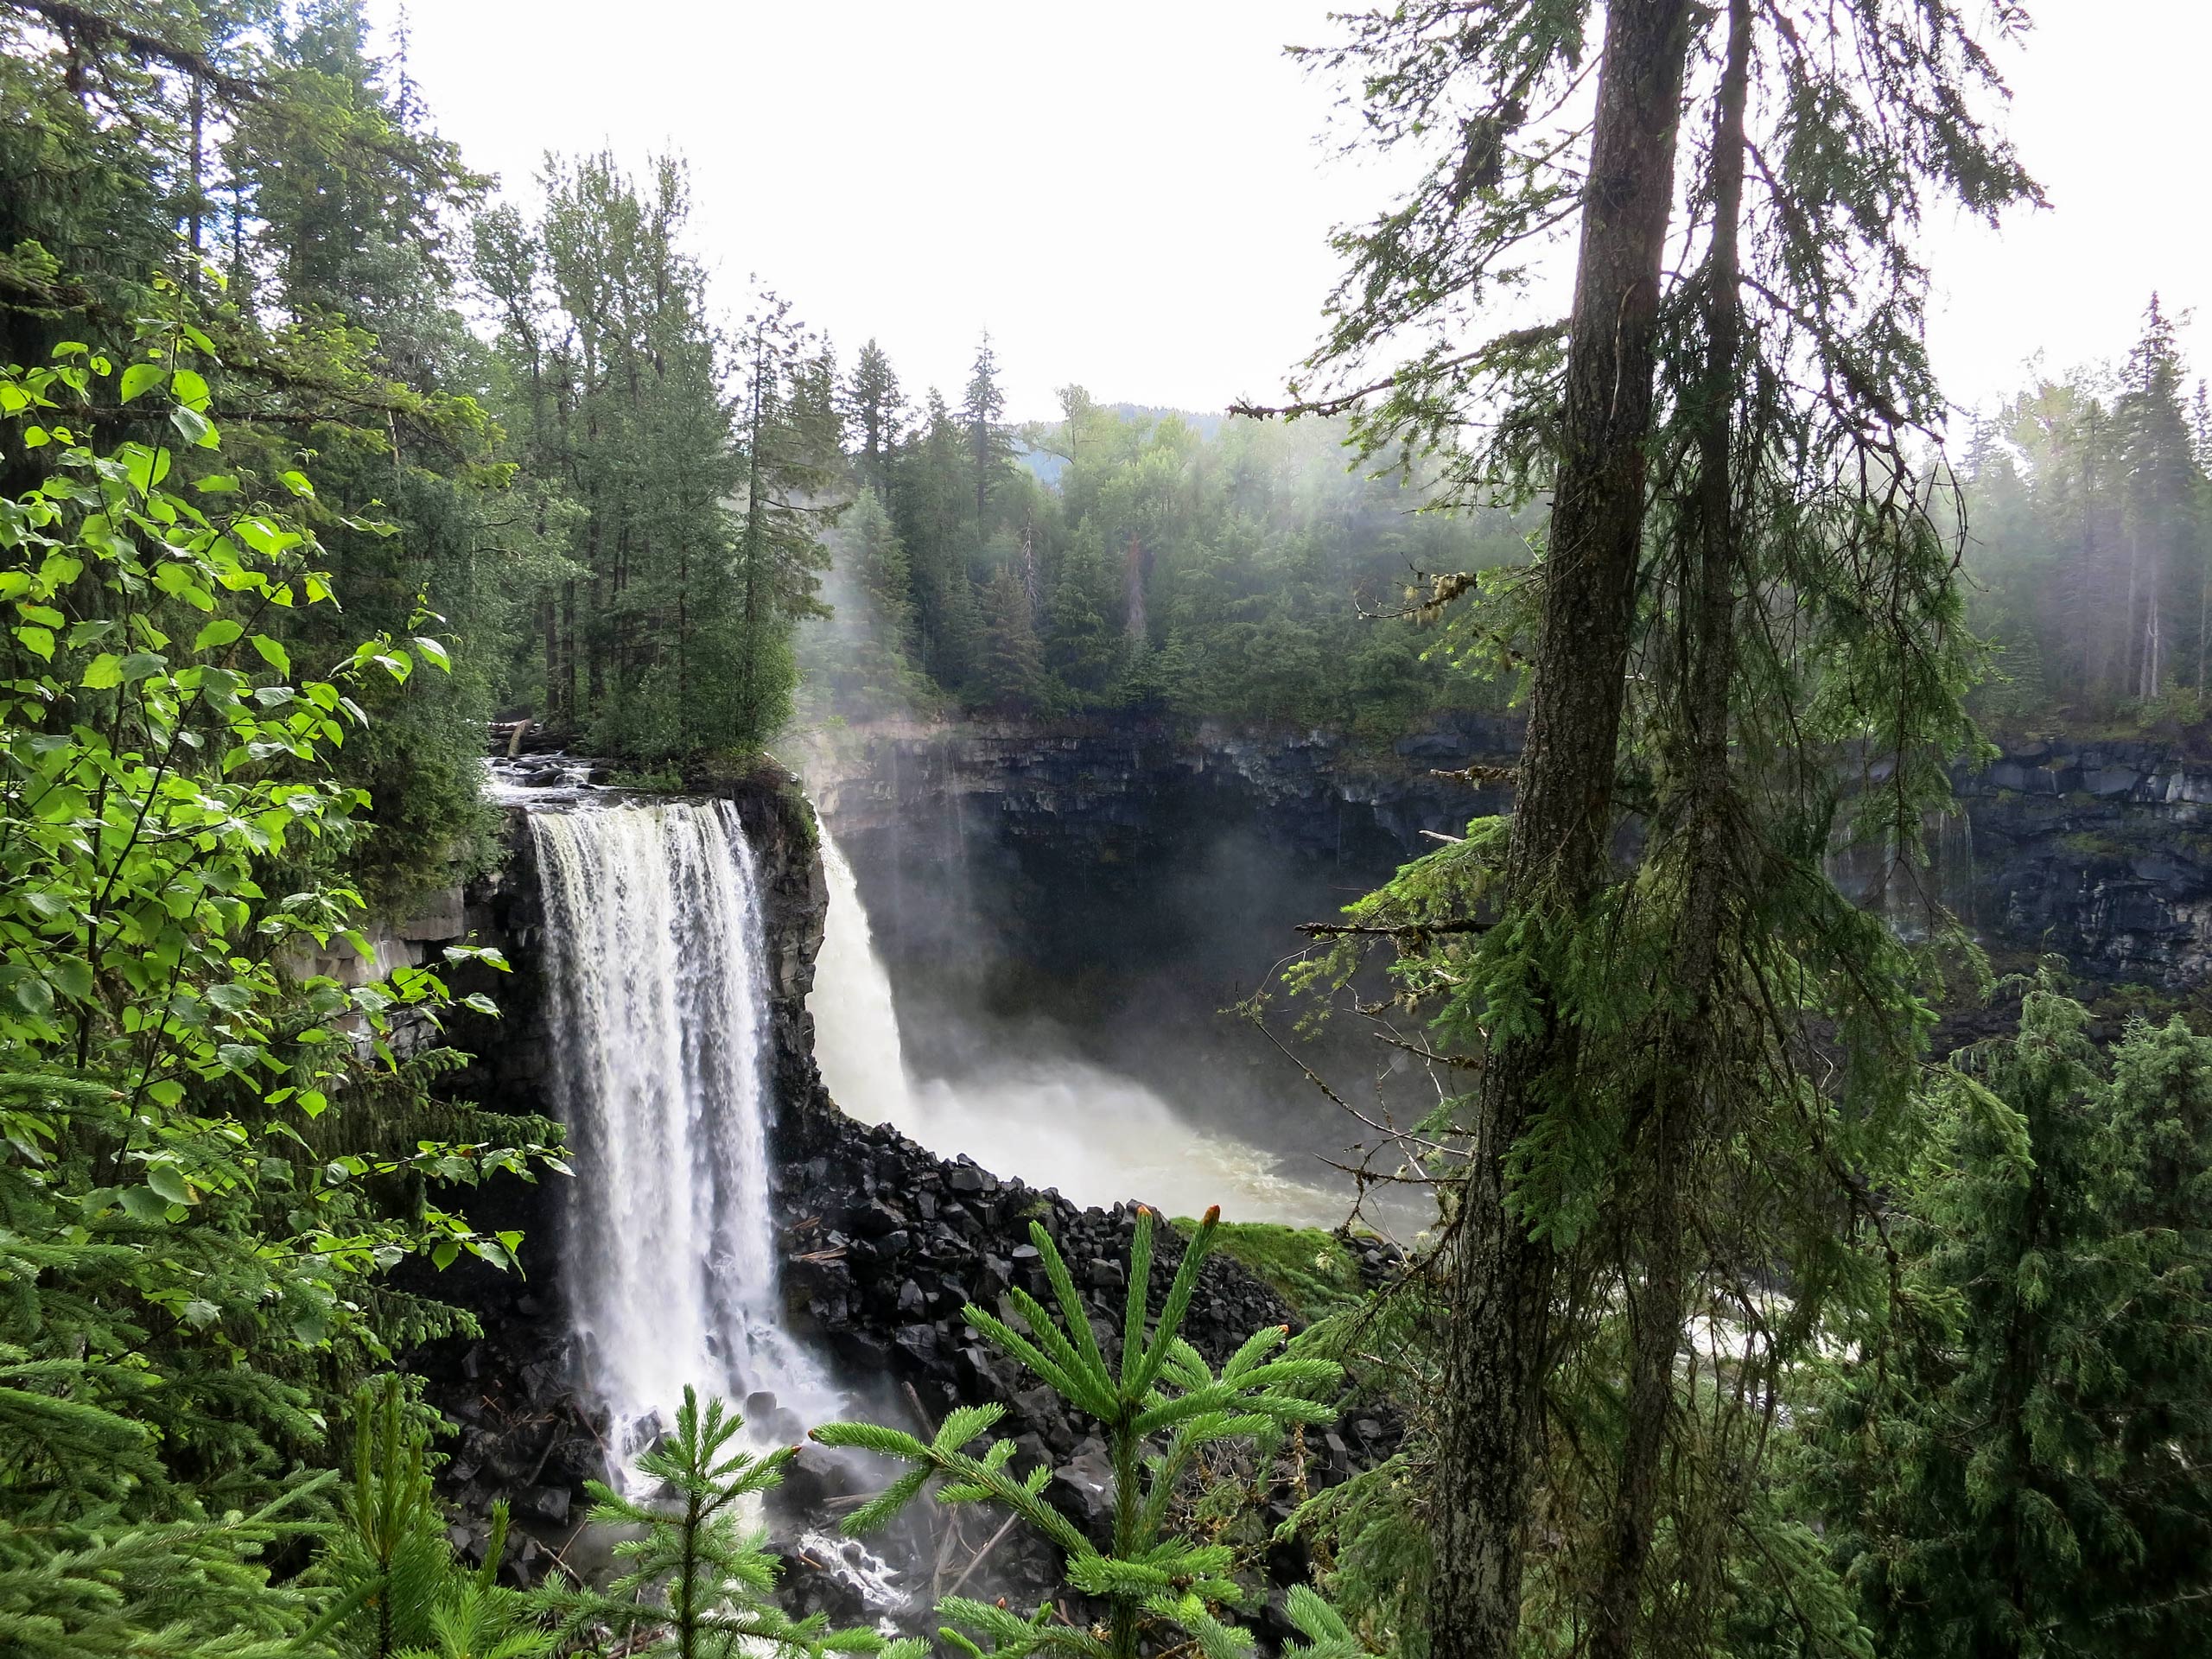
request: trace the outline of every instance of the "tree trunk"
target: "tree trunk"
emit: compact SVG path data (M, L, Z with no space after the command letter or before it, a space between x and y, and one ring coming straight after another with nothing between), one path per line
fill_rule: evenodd
M1699 474L1686 529L1691 546L1682 586L1688 796L1679 832L1690 862L1671 961L1642 1158L1630 1147L1630 1192L1639 1188L1643 1278L1630 1284L1630 1368L1624 1446L1592 1624L1596 1659L1630 1659L1641 1619L1643 1581L1653 1538L1661 1457L1674 1411L1675 1368L1687 1311L1688 1250L1681 1205L1700 1136L1698 1121L1719 1033L1713 1008L1731 868L1728 744L1736 652L1734 610L1738 561L1732 425L1740 337L1739 226L1745 171L1745 119L1752 22L1749 0L1729 0L1726 55L1715 119L1713 162L1714 226L1706 281L1707 362L1695 415Z
M189 289L196 294L201 283L202 232L204 209L205 95L203 82L196 76L193 78L189 106L189 135L190 154L188 175L188 240L191 254L187 280Z
M1691 15L1688 0L1618 0L1609 7L1578 268L1542 612L1507 877L1508 907L1541 930L1569 927L1603 882L1609 865L1617 752L1643 523L1661 263L1674 194L1675 136ZM1529 1506L1541 1435L1553 1255L1509 1209L1505 1159L1542 1102L1562 1098L1576 1060L1575 1035L1545 1015L1539 1030L1492 1045L1478 1102L1475 1152L1440 1268L1447 1291L1430 1629L1434 1659L1510 1659L1516 1648Z

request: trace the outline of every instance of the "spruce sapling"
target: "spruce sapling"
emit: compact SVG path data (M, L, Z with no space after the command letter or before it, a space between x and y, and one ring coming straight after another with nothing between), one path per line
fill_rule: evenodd
M596 1482L590 1484L595 1524L642 1529L613 1548L627 1568L601 1590L586 1586L550 1595L567 1635L601 1630L626 1656L670 1656L671 1659L733 1659L740 1654L818 1656L831 1652L880 1656L881 1659L925 1659L925 1643L889 1641L869 1630L830 1630L823 1615L794 1621L772 1599L778 1567L760 1530L747 1529L746 1500L779 1484L795 1446L758 1456L734 1447L744 1421L715 1397L701 1410L695 1390L687 1386L672 1434L638 1460L639 1471L664 1484L665 1497L634 1500Z
M821 1444L873 1450L911 1465L881 1496L854 1512L844 1529L856 1536L886 1522L937 1479L939 1503L998 1502L1064 1552L1070 1586L1108 1603L1111 1624L1103 1633L1048 1623L1049 1605L1026 1618L1001 1605L949 1596L938 1611L969 1633L946 1627L941 1634L971 1659L1020 1659L1032 1653L1077 1655L1085 1659L1135 1659L1141 1640L1192 1643L1206 1659L1235 1659L1249 1649L1250 1637L1220 1617L1243 1603L1228 1545L1201 1542L1169 1529L1169 1503L1203 1446L1224 1440L1256 1439L1293 1425L1332 1422L1334 1408L1308 1396L1336 1383L1341 1370L1332 1361L1269 1357L1287 1341L1287 1327L1267 1327L1246 1342L1216 1376L1181 1332L1203 1263L1215 1244L1220 1211L1210 1208L1179 1264L1156 1322L1147 1318L1155 1223L1150 1211L1140 1207L1132 1249L1117 1366L1103 1353L1070 1272L1048 1232L1034 1222L1030 1230L1061 1315L1058 1320L1024 1289L1011 1289L1007 1300L1028 1334L971 1303L963 1316L993 1346L1027 1367L1072 1405L1097 1420L1108 1439L1116 1485L1112 1547L1103 1552L1044 1499L1049 1465L1017 1478L1009 1470L1014 1443L998 1439L978 1458L962 1449L990 1430L1004 1414L1001 1405L963 1406L950 1413L931 1440L874 1424L830 1424L812 1432ZM1311 1592L1291 1600L1294 1619L1319 1659L1344 1659L1343 1628Z

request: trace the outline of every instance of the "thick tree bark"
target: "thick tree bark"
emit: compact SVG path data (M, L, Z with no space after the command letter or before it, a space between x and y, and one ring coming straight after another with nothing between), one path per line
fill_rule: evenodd
M1692 11L1688 0L1618 0L1609 8L1580 245L1541 620L1506 885L1510 911L1564 926L1601 887L1609 864L1616 759L1644 506L1659 279L1674 191L1676 128ZM1543 1102L1565 1099L1576 1058L1573 1032L1548 1019L1538 1032L1492 1045L1478 1098L1475 1154L1440 1270L1447 1298L1430 1635L1434 1659L1510 1659L1516 1647L1529 1501L1541 1434L1552 1274L1552 1254L1508 1208L1505 1158Z
M1610 1527L1611 1539L1597 1590L1592 1651L1598 1659L1630 1659L1641 1619L1643 1580L1652 1543L1661 1459L1674 1410L1675 1370L1687 1311L1687 1248L1681 1198L1691 1172L1720 1027L1714 1016L1727 890L1737 874L1729 839L1728 741L1735 665L1735 593L1738 568L1732 439L1740 332L1739 226L1745 173L1745 119L1752 22L1749 0L1729 0L1726 54L1715 118L1713 174L1714 225L1705 281L1707 358L1695 411L1698 478L1685 528L1682 704L1687 790L1680 830L1689 864L1670 964L1670 1000L1658 1038L1649 1115L1630 1155L1630 1191L1637 1196L1643 1274L1630 1289L1630 1361L1624 1440Z

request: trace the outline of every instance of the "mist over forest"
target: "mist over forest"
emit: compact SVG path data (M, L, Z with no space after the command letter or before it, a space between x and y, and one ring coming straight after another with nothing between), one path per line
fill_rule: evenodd
M1955 221L2005 238L2049 200L2005 84L2038 40L2012 0L1425 0L1328 17L1289 48L1374 198L1327 239L1338 275L1254 397L1178 410L1142 384L1062 385L1046 418L1018 418L1007 387L1052 372L961 324L965 381L930 385L867 331L834 339L761 272L868 204L871 179L829 181L815 223L747 215L727 168L588 142L564 109L531 177L480 173L415 75L415 21L356 0L0 0L0 1655L46 1659L536 1659L536 1656L1136 1659L2036 1659L2212 1649L2212 399L2183 306L2206 267L2141 270L2121 356L2057 365L2024 333L2018 385L1973 406L1942 380L1929 329ZM1225 317L1268 271L1155 269L1123 251L1134 304ZM986 168L945 173L945 213L1006 215ZM1161 192L1230 188L1237 158L1198 155ZM880 285L920 284L924 251L884 248ZM921 105L919 143L955 144L955 113ZM1068 361L1105 325L1065 308ZM1160 51L1221 51L1211 22ZM950 11L948 40L1004 44Z

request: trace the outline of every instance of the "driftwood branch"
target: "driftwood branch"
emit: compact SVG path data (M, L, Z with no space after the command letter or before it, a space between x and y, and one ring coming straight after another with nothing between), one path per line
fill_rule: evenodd
M949 1596L957 1596L977 1568L1014 1528L1020 1517L1018 1514L1009 1514L996 1530L983 1544L944 1593Z

